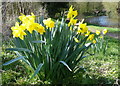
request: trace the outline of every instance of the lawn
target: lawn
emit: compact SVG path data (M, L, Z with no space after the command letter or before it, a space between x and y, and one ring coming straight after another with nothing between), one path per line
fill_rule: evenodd
M96 30L101 30L106 29L110 31L108 32L119 32L120 30L120 28L116 28L108 27L97 26L93 25L88 25L88 28Z

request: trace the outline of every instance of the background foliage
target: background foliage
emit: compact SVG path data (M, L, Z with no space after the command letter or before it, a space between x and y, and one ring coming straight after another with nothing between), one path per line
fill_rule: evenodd
M83 18L85 16L94 16L107 15L112 18L117 18L118 21L119 19L119 15L118 15L120 12L120 8L119 3L115 2L114 3L106 2L107 3L99 2L70 2L70 3L68 2L64 3L66 2L61 3L57 2L2 2L1 6L0 6L2 10L2 27L4 28L2 32L5 37L4 40L9 38L10 34L11 35L10 31L10 27L13 26L13 25L16 20L16 19L20 14L21 13L27 14L27 15L31 13L32 12L36 15L44 15L46 17L53 17L55 18L60 17L61 13L59 12L63 12L67 10L70 5L74 5L75 9L77 9L80 15L78 18Z

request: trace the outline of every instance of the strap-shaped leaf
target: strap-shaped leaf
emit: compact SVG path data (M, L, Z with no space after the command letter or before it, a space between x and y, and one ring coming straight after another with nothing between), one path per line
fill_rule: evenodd
M81 70L81 72L85 72L86 71L84 67L80 66L79 68L78 66L74 72L74 74L78 74Z
M43 63L40 63L34 73L30 79L32 79L37 73L38 75L38 73L43 65Z
M81 60L86 57L88 56L83 56L79 59Z
M19 57L18 57L7 62L3 64L3 66L8 65L16 61L20 60L26 56L21 56Z
M33 52L29 50L30 49L22 48L8 48L5 50L17 51L22 51L29 52Z
M68 66L66 62L62 61L58 61L68 68L69 71L72 71L70 67Z
M31 41L34 43L45 43L45 41L37 40L39 41Z
M89 48L92 44L93 43L89 43L85 44L86 47Z

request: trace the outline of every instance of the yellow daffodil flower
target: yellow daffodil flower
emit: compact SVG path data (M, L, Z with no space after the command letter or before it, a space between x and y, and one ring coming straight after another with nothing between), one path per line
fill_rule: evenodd
M54 20L53 22L51 19L51 18L46 19L48 20L43 20L43 22L47 27L52 28L55 26Z
M24 39L24 35L28 35L22 30L16 30L18 29L14 30L13 33L12 31L13 37L18 37L23 40Z
M39 32L40 34L44 34L42 33L45 32L44 27L41 25L37 23L30 23L30 25L29 23L27 27L26 25L28 31L31 33L34 31L32 30L35 30Z
M87 34L86 32L85 36L89 36L90 32L91 31L87 31Z
M96 40L91 41L95 44L96 42Z
M19 22L16 22L14 27L11 27L12 30L20 28L18 29L22 30L25 30L26 29L23 25L19 25Z
M12 32L13 36L14 37L18 37L23 40L24 39L24 35L28 35L23 31L26 29L25 27L21 25L19 27L19 23L17 22L16 22L15 26L11 27Z
M94 34L93 34L89 35L90 36L86 39L89 40L93 40L94 36Z
M102 39L104 37L102 35L98 37Z
M105 29L101 32L104 34L106 34L108 32L107 29Z
M39 32L41 34L43 34L45 32L45 28L40 24L37 23L35 30Z
M77 10L75 11L72 10L75 9L71 6L69 9L69 11L67 15L67 18L71 19L73 16L73 18L77 16L78 14Z
M45 32L44 27L41 25L37 23L35 23L35 16L32 12L31 15L26 15L26 16L23 14L22 13L20 17L19 15L19 19L23 22L22 23L21 25L25 27L26 27L26 28L30 33L34 32L32 31L35 30L39 32L40 34L44 34L42 33ZM48 19L46 24L50 27L53 27L54 26L54 22L50 19Z
M19 18L22 22L22 23L26 23L25 24L29 22L35 22L35 16L32 12L31 15L26 15L25 17L25 15L21 13L21 17L20 15Z
M80 30L81 28L81 33L84 33L88 31L88 27L87 27L85 22L85 24L81 24L80 22L79 27Z
M81 24L80 22L79 27L80 28L85 28L86 26L86 22L85 24Z
M73 18L77 16L78 14L77 10L72 12Z
M26 16L25 15L21 13L21 17L20 15L19 18L22 22L26 21Z
M75 25L76 24L78 19L75 19L71 18L69 24L68 22L68 26L73 25Z
M22 26L26 27L27 31L28 30L31 34L35 28L35 23L33 22L28 21L28 22L21 24Z
M83 31L82 30L78 28L77 33L78 34L79 34Z
M99 35L100 35L100 31L98 30L96 30L96 34Z
M72 12L73 10L72 5L69 9L69 11L67 15L67 18L72 18Z

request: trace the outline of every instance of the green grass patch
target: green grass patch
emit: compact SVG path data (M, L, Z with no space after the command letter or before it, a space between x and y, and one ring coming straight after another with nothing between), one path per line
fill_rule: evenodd
M92 25L88 25L87 27L91 29L97 30L101 30L106 29L110 32L119 32L120 30L120 28L116 28L108 27L104 27Z
M113 84L118 77L119 73L118 75L119 71L118 73L118 57L120 56L119 51L119 47L120 41L118 40L107 36L105 39L108 40L108 48L106 52L106 54L101 53L97 53L93 56L91 56L87 58L84 59L80 65L82 65L87 70L86 74L87 73L91 82L90 83L89 81L85 83L94 84L102 84L100 83L107 84ZM84 81L87 81L87 79L84 79Z

